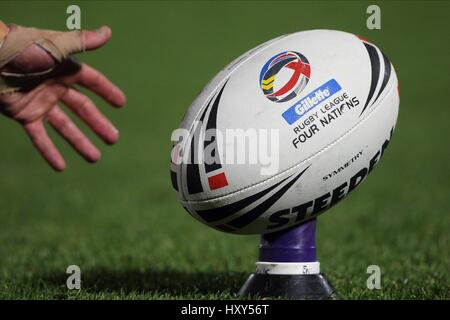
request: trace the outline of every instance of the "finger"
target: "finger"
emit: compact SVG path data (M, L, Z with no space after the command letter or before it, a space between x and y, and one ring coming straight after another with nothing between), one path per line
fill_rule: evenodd
M126 100L125 94L105 76L101 73L93 68L85 64L82 64L81 69L77 74L72 76L66 77L63 81L66 85L70 86L76 83L92 91L109 103L113 106L117 107L121 107L125 104Z
M47 161L50 166L57 171L63 171L66 166L65 162L63 158L55 146L52 141L48 136L44 126L40 120L35 122L29 123L24 125L24 128L31 140L33 144L39 152L43 158Z
M92 143L80 130L66 114L56 105L50 112L47 117L49 123L77 152L89 162L95 162L99 160L101 156L100 152Z
M35 45L31 45L22 52L12 61L7 66L7 70L25 73L32 72L37 72L47 70L55 65L55 59L45 50L41 46ZM93 50L99 48L109 41L112 33L110 27L105 26L93 31L83 30L81 34L83 45L85 50ZM15 25L10 27L10 32L15 32L17 28Z
M107 26L102 26L102 27L94 31L82 30L83 43L86 50L91 50L96 49L102 46L106 43L108 42L111 37L112 32L110 28Z
M62 102L66 105L79 117L104 141L108 144L114 144L119 139L119 132L112 124L98 109L95 105L88 97L74 89L70 88L62 98Z

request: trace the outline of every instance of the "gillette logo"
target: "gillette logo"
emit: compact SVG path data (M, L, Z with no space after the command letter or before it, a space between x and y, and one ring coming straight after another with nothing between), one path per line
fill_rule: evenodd
M307 96L297 102L282 114L283 118L291 125L298 120L305 114L325 100L341 90L341 87L334 78L327 82L318 88L309 93Z
M320 102L330 96L330 91L327 89L323 90L319 90L315 92L313 97L308 97L300 102L300 103L295 105L295 110L297 114L301 116L308 111L318 104Z

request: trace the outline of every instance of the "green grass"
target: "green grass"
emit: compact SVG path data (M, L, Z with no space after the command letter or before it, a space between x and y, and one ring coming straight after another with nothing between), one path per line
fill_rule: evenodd
M83 163L60 138L54 137L66 157L69 167L64 174L53 173L41 160L17 125L6 119L0 120L0 298L62 299L133 299L232 298L254 266L257 256L257 237L226 235L205 227L188 216L178 203L170 185L168 172L171 131L177 127L186 109L204 84L225 65L244 51L278 35L306 29L321 28L340 29L358 34L378 44L390 58L396 68L400 82L401 102L398 125L391 144L379 166L359 190L319 219L318 243L321 266L343 299L450 299L450 238L449 104L450 100L448 22L449 2L382 2L382 31L369 31L365 26L367 2L244 2L213 3L203 2L81 2L83 26L89 29L106 23L113 27L113 40L102 50L80 56L84 60L102 70L125 90L128 96L127 108L121 111L109 110L100 102L101 107L121 130L121 141L113 148L105 147L95 138L104 153L102 161L94 166ZM57 29L64 29L68 2L13 2L1 1L0 16L4 21ZM65 286L67 265L78 264L82 270L82 290L70 292ZM371 264L380 265L382 273L382 290L366 290L366 267Z

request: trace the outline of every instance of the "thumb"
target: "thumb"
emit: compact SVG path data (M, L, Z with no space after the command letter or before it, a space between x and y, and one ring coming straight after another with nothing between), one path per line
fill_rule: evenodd
M112 32L110 28L108 26L104 26L94 31L84 30L82 32L83 42L85 50L91 50L96 49L102 46L106 43L108 42L111 37Z

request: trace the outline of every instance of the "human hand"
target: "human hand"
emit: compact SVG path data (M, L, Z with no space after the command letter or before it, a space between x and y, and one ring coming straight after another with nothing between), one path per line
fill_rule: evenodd
M20 73L25 75L45 72L45 76L33 78L32 83L29 87L12 93L0 94L0 112L21 124L35 146L42 156L55 170L60 171L64 170L66 165L64 159L47 134L44 123L48 122L73 148L89 162L95 162L100 159L101 153L95 146L81 131L61 108L61 102L65 105L81 119L107 144L114 144L118 139L119 135L118 131L87 96L78 91L75 86L79 85L93 92L114 107L120 107L124 105L126 99L124 93L101 73L84 63L79 63L68 56L59 61L40 45L33 43L24 50L0 70L0 75L16 74ZM103 27L96 31L82 31L78 35L85 50L93 50L99 48L109 41L111 34L111 28ZM11 26L5 43L8 39L9 34L17 32L17 26Z

